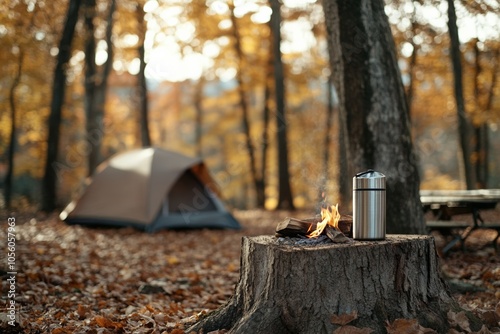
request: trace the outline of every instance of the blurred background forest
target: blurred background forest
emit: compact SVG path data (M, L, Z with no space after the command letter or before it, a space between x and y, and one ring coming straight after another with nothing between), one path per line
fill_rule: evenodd
M152 145L203 157L220 188L226 203L235 208L276 207L278 200L278 169L276 100L272 24L273 8L280 8L281 54L285 92L290 181L295 206L299 208L315 207L321 189L325 189L328 202L336 202L340 180L353 177L339 172L342 160L335 90L331 82L322 2L311 0L118 0L0 0L0 177L4 197L14 208L41 203L51 109L61 90L56 90L58 62L66 52L69 60L60 70L65 72L58 160L50 165L56 170L57 206L63 206L83 189L86 179L99 163L114 154L132 148ZM465 189L464 161L461 157L448 24L448 2L433 0L387 0L385 10L392 28L411 117L414 143L420 158L421 189ZM476 171L476 187L500 189L500 67L500 3L496 0L456 0L455 5L459 35L465 111L473 129L473 149L469 158ZM61 48L73 4L81 2L70 49ZM265 198L258 196L260 186Z

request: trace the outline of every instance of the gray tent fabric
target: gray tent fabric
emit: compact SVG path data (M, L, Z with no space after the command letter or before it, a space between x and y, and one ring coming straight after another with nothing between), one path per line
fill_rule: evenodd
M188 157L178 153L157 148L145 148L130 151L116 155L98 167L89 184L79 199L72 202L61 212L60 218L70 224L76 224L100 226L131 226L150 232L168 228L226 228L239 229L240 225L236 220L224 207L218 196L218 190L205 165L201 159Z

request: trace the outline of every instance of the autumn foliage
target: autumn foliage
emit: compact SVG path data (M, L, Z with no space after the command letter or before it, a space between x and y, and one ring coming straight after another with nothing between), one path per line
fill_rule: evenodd
M230 4L224 1L191 2L183 5L175 1L125 1L118 4L113 22L113 70L109 78L105 111L99 134L102 138L101 160L123 150L141 145L138 108L137 48L145 37L150 65L145 74L167 79L169 73L159 68L158 53L153 58L152 47L178 50L178 59L196 59L202 65L195 74L187 69L169 78L178 82L149 81L149 128L152 144L192 154L201 154L206 160L230 204L236 207L252 207L256 205L255 190L251 179L249 154L246 144L248 137L243 130L238 88L242 89L248 105L250 127L248 133L255 152L257 176L265 176L266 208L276 207L277 199L276 123L266 124L263 113L266 106L274 116L276 104L272 89L266 93L270 78L267 72L270 55L269 3L263 0L256 1L234 5L233 12L238 32L231 23ZM35 202L40 201L40 185L46 153L47 122L50 106L51 79L66 8L50 1L25 2L15 1L0 5L0 40L5 51L0 54L0 108L5 111L15 109L15 113L1 112L0 120L0 174L5 174L12 116L16 118L13 184L13 195ZM392 29L411 112L413 134L422 165L423 188L463 188L456 149L456 118L454 105L445 9L427 0L422 2L402 1L386 1L386 10ZM322 162L325 150L332 150L328 158L327 191L335 192L338 186L338 144L336 139L327 148L324 138L329 133L339 133L336 118L330 128L326 128L329 70L322 8L320 2L309 2L299 5L285 3L281 9L283 22L281 47L285 75L291 182L295 204L301 208L317 203L318 190L322 185ZM498 51L500 47L496 26L499 9L486 1L461 3L457 8L461 33L466 32L461 49L464 74L466 109L476 128L486 127L491 138L495 138L500 109L500 95ZM67 92L63 111L62 136L57 165L59 204L63 205L83 187L87 169L90 136L85 132L84 93L85 60L83 27L81 23L77 28L67 72ZM96 65L101 65L108 55L103 41L109 5L99 0L95 17ZM495 155L489 154L489 185L498 185L499 176L494 172L499 164ZM137 18L137 6L143 6L149 31L146 38ZM470 159L474 162L483 161L484 155L480 149ZM235 36L239 38L240 54L235 46ZM492 140L490 149L493 153L497 144ZM240 78L240 87L234 83L236 76ZM171 57L162 63L172 63ZM468 23L472 29L463 28Z

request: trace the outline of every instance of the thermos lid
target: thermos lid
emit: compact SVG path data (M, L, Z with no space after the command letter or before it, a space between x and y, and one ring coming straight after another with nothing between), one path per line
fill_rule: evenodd
M379 189L386 189L385 175L379 172L369 169L369 170L359 173L353 178L353 189L356 190Z

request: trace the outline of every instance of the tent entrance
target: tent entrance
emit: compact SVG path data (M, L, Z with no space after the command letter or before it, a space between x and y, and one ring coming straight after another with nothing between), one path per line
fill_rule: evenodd
M207 187L204 187L191 170L186 170L176 182L170 190L166 197L167 199L163 206L169 206L162 211L166 214L165 210L170 213L178 213L188 211L218 211L219 208L215 202L215 197Z
M186 170L172 187L166 196L161 209L155 221L147 230L151 232L163 228L177 229L190 228L200 228L217 226L221 228L238 228L237 221L225 210L223 205L217 197L208 187L203 185L191 170Z

